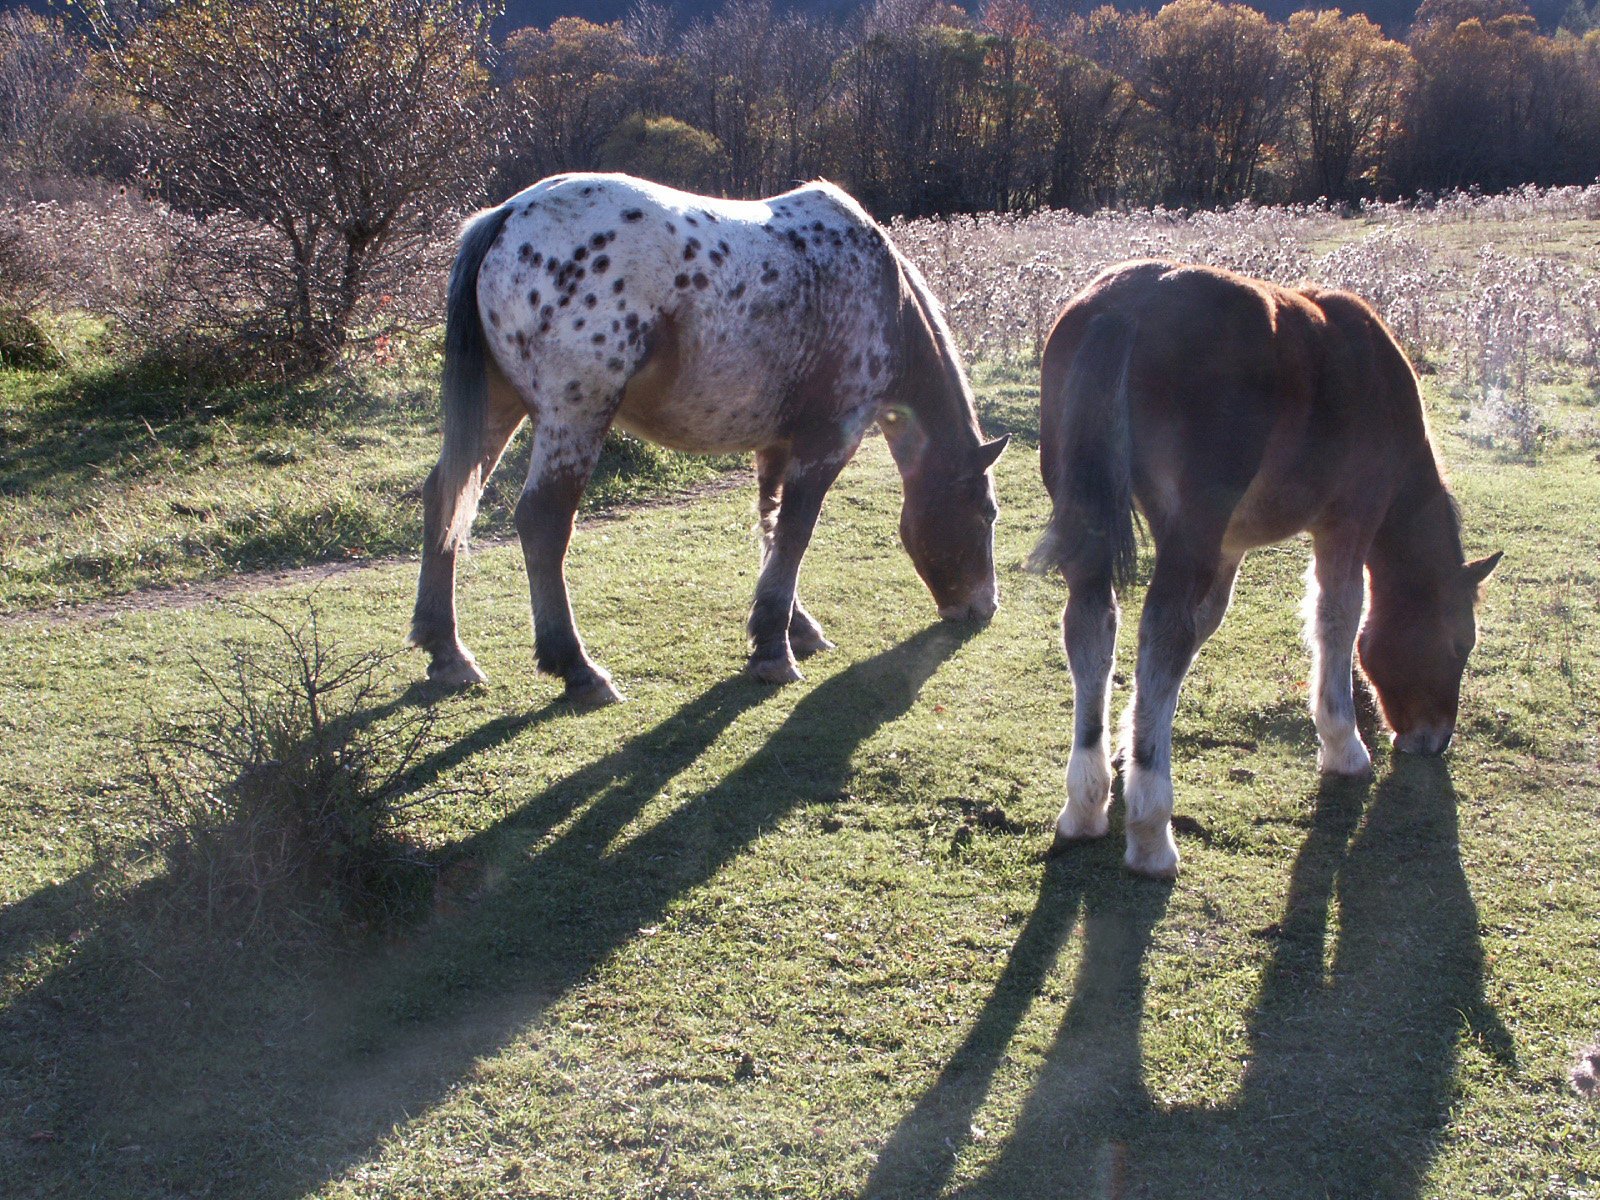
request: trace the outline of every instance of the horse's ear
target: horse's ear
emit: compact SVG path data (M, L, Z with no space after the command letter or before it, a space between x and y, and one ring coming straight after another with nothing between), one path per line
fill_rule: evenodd
M1493 571L1503 557L1503 551L1497 551L1492 554L1481 559L1464 564L1462 568L1462 578L1474 587L1482 584Z
M978 456L979 472L986 471L993 465L1009 443L1010 434L1009 433L996 440L980 445Z

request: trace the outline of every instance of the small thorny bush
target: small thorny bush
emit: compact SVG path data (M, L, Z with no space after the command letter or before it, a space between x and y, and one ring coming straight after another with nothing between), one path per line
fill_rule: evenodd
M433 709L383 705L393 653L343 653L321 633L314 605L298 625L241 605L274 634L266 649L235 642L222 668L196 664L207 700L197 710L158 724L144 737L140 786L148 804L156 855L166 869L170 900L182 918L197 917L212 931L234 934L383 926L424 913L431 895L433 866L407 837L403 821L414 807L434 797L414 789L411 776L433 744Z

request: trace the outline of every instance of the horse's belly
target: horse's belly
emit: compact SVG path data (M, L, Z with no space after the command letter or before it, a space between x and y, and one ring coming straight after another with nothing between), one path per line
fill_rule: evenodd
M1259 474L1231 514L1224 538L1224 550L1232 556L1285 540L1305 530L1314 512L1314 499L1305 489L1289 481L1270 479Z
M781 396L763 391L742 395L740 389L717 387L714 378L692 383L677 381L666 387L654 386L646 368L628 385L614 423L624 430L674 450L699 453L724 453L759 449L779 439Z

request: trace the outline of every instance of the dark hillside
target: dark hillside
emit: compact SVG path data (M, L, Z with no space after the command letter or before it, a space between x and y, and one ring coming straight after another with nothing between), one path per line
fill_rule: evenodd
M597 23L623 19L634 0L507 0L506 12L498 26L504 32L532 25L544 27L561 16L578 16ZM1278 21L1300 8L1338 7L1348 14L1362 12L1381 25L1392 36L1403 35L1417 6L1415 0L1353 0L1339 4L1321 4L1282 0L1261 0L1251 5ZM848 14L867 5L868 0L775 0L780 10L800 10L815 14ZM684 24L712 15L722 7L724 0L670 0L665 4ZM1543 30L1554 30L1568 6L1569 0L1526 0ZM30 7L40 11L63 11L61 0L0 0L0 11L15 7ZM1161 6L1158 0L1114 0L1115 8L1153 10ZM1059 7L1088 9L1098 6L1091 0L1074 5L1068 0ZM963 5L975 11L981 8L981 0ZM1037 6L1042 10L1052 7L1051 0L1045 0Z
M508 30L531 25L545 26L560 16L580 16L597 23L623 18L633 0L508 0L503 27ZM1278 21L1301 9L1338 7L1348 14L1363 12L1392 36L1404 34L1417 7L1416 0L1349 0L1343 3L1308 3L1303 0L1259 0L1251 5ZM813 13L849 13L868 5L868 0L776 0L780 9L797 9ZM685 23L714 14L722 5L724 0L679 0L665 4ZM1568 6L1569 0L1526 0L1543 29L1554 30ZM1114 0L1115 8L1155 10L1161 6L1158 0ZM1098 0L1084 0L1075 6L1069 2L1058 6L1087 10L1097 6ZM981 9L981 2L969 2L963 6L975 11ZM1037 5L1042 10L1053 7L1049 0Z

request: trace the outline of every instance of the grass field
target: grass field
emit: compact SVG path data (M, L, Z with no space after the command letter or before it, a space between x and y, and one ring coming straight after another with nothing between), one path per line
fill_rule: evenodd
M445 865L429 919L378 935L220 939L197 927L136 855L146 816L136 779L138 730L197 703L197 664L223 665L229 640L269 641L265 623L225 606L6 619L9 674L0 694L0 1191L9 1196L749 1196L1591 1197L1600 1192L1600 1118L1566 1080L1578 1050L1600 1035L1600 532L1600 466L1582 433L1552 439L1536 463L1513 463L1467 439L1456 401L1430 384L1436 427L1464 511L1469 552L1508 551L1488 590L1455 747L1443 762L1380 760L1371 785L1318 782L1297 613L1306 549L1295 543L1248 558L1230 619L1202 654L1178 710L1176 774L1185 873L1169 887L1122 872L1120 834L1049 863L1042 856L1061 797L1071 690L1056 629L1064 588L1016 569L1046 515L1034 457L1037 400L1027 371L985 370L979 384L985 432L1017 435L999 468L1002 612L981 632L943 626L895 539L899 486L881 439L870 440L830 497L801 581L808 604L840 648L807 663L807 682L776 690L742 680L743 624L756 568L749 487L585 521L569 569L580 627L631 703L583 715L554 703L557 685L532 673L525 583L514 547L480 549L462 571L462 624L492 686L438 702L441 735L413 774L413 835ZM259 607L292 622L314 602L324 631L347 653L397 646L408 619L415 566L399 562L255 596ZM427 701L419 655L396 661L373 721L395 720ZM73 453L39 434L40 483L10 492L40 506ZM46 573L6 585L13 606L83 592ZM422 442L362 460L411 479L428 458ZM1562 410L1580 430L1593 398L1573 390ZM87 477L58 491L67 512Z
M83 324L66 326L60 337L74 352L73 367L42 373L0 371L0 614L99 599L138 588L191 584L248 570L389 556L413 551L421 521L420 485L437 456L437 347L423 347L400 363L366 364L309 383L208 386L158 371L129 370ZM728 461L668 454L635 439L611 438L585 502L590 511L703 483L728 467ZM509 504L522 482L516 466L496 476L479 535L510 532ZM510 450L510 463L525 459L526 430Z

